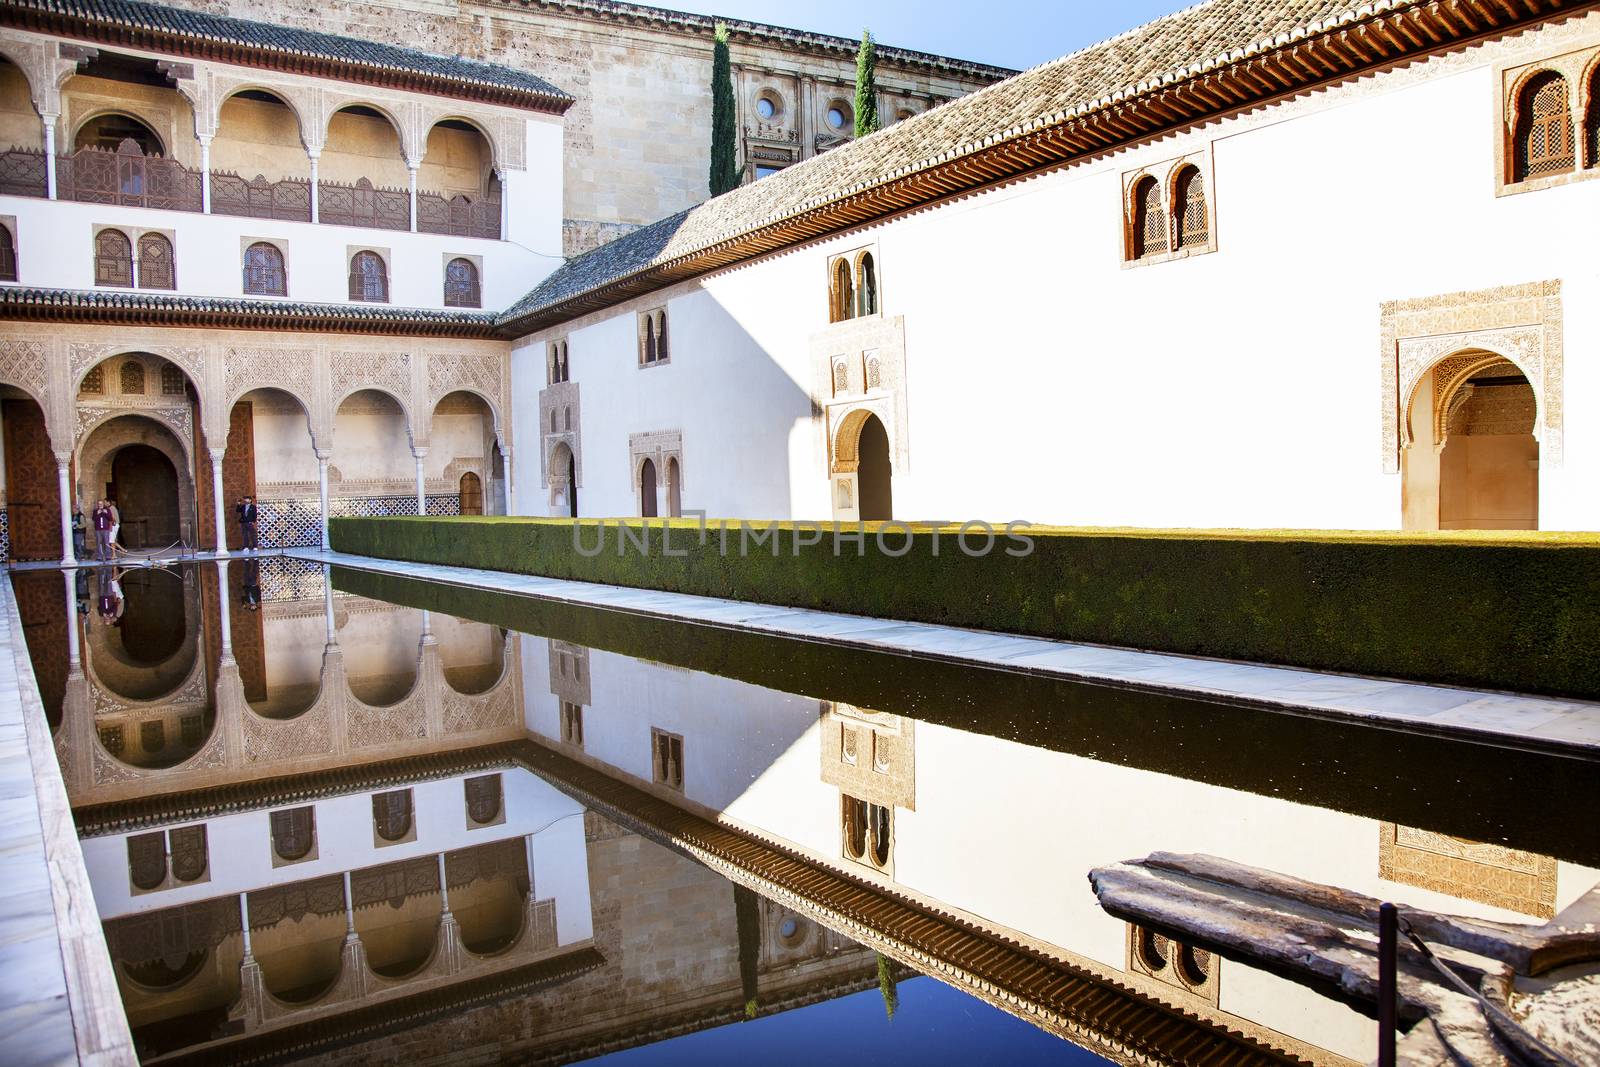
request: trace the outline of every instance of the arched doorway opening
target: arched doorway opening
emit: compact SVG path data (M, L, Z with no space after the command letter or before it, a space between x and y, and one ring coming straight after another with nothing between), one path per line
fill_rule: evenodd
M658 516L657 497L657 471L653 460L646 457L641 464L639 476L640 514L644 517L654 517Z
M674 517L681 517L682 513L681 488L681 469L677 457L669 457L667 461L667 507L668 515Z
M133 551L158 551L180 543L193 545L197 522L195 486L188 450L170 427L152 417L130 413L112 418L98 425L85 439L79 451L79 500L86 516L91 513L96 500L103 498L115 502L120 513L119 545Z
M548 466L549 501L550 515L557 517L577 517L578 513L575 454L565 441L556 443L549 453Z
M329 469L330 492L351 515L415 514L416 502L415 466L407 414L397 399L382 390L362 389L347 395L336 408L332 446L333 465Z
M1403 524L1405 529L1538 529L1539 443L1534 434L1538 416L1537 396L1521 368L1493 353L1463 353L1444 359L1420 379L1408 407L1408 444L1403 456Z
M111 457L111 478L106 491L107 497L117 503L121 519L119 541L126 548L137 550L162 549L173 545L180 540L180 526L176 468L162 452L149 445L135 443L119 448Z
M458 487L458 512L464 516L484 514L484 505L482 481L477 474L470 471L461 476Z
M892 518L891 464L888 437L882 422L874 415L869 414L861 426L858 442L858 485L860 496L860 518L864 520L886 520Z
M42 407L29 395L16 387L0 386L0 426L2 430L5 498L3 503L7 524L9 559L23 560L62 559L61 502L56 465Z

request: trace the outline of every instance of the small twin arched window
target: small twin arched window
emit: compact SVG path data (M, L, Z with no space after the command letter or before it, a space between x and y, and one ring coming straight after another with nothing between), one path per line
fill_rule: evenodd
M175 289L175 259L171 242L166 236L158 233L145 233L139 238L138 283L139 288L170 290Z
M350 301L375 302L388 302L389 290L386 264L378 252L364 250L356 253L350 261L349 284L349 297Z
M665 307L640 313L640 366L646 366L669 361L670 353L668 342L668 327Z
M444 304L448 307L461 307L476 308L481 307L481 291L478 268L472 261L463 257L458 257L449 261L445 271L444 294Z
M138 255L137 264L134 257L134 243L124 231L108 227L95 234L95 282L96 286L125 287L170 290L175 288L175 257L171 240L161 233L150 232L140 235L137 243Z
M829 303L830 323L878 314L880 305L878 282L874 255L869 251L863 251L853 256L840 256L831 261L830 268Z
M1523 181L1571 171L1575 168L1576 156L1567 79L1557 73L1546 70L1528 79L1517 98L1517 120L1514 145L1513 181Z
M1210 246L1209 214L1203 174L1197 166L1190 164L1177 167L1172 173L1164 190L1161 181L1151 174L1137 179L1132 187L1128 210L1129 257L1134 260L1142 260L1175 252L1204 251Z
M568 344L566 339L561 339L548 342L548 377L550 385L570 381L569 353Z
M310 852L315 841L314 808L309 806L273 811L270 816L270 827L273 851L282 861L291 862L305 858Z

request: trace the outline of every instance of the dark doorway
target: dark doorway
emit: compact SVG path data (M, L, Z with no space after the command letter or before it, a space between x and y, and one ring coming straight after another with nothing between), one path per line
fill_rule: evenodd
M484 514L482 481L477 474L469 471L463 474L460 480L458 494L459 514L464 516Z
M567 468L569 509L570 517L574 518L578 517L578 488L576 484L575 456L569 451L566 458Z
M179 501L177 473L170 460L160 450L145 444L130 444L117 451L111 465L112 480L107 493L116 502L121 518L120 543L131 549L165 548L180 541Z
M668 458L667 464L668 482L668 515L674 517L680 517L682 513L681 490L681 471L677 458Z
M860 431L858 442L858 488L860 503L860 519L865 520L886 520L892 518L891 472L889 445L885 428L877 417L869 414Z
M645 517L654 517L658 514L656 497L657 475L656 468L652 460L646 458L642 463L640 475L640 497L641 515Z
M31 398L6 398L0 406L0 417L3 421L7 516L11 559L23 560L62 559L60 497L56 466L42 408Z

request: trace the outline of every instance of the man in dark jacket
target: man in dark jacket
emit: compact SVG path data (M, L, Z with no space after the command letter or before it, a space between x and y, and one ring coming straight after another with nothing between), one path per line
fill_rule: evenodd
M237 506L238 518L241 528L243 549L247 551L255 551L258 546L258 534L257 529L258 511L253 496L244 496Z

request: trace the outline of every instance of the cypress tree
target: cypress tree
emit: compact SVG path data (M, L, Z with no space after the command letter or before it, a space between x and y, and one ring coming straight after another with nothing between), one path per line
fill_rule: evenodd
M715 29L712 86L713 107L712 118L712 135L709 178L709 191L713 197L740 185L740 176L736 158L736 135L735 102L732 84L728 28L720 23Z
M854 134L858 138L874 132L880 128L877 106L875 78L876 55L874 42L869 30L864 30L857 58L854 110Z

